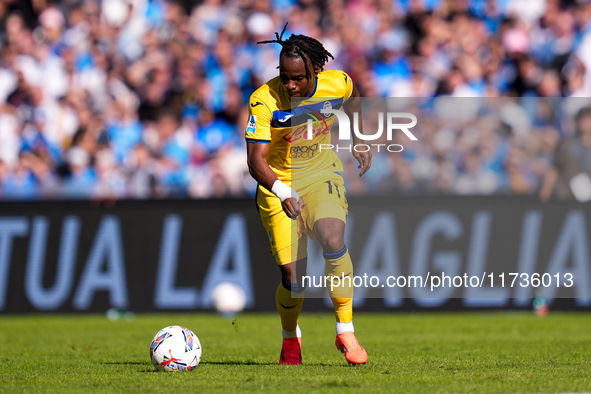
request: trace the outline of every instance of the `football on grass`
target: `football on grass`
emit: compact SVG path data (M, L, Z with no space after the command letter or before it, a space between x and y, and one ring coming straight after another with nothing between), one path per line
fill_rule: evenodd
M154 337L150 346L150 354L151 360L158 371L180 371L184 372L194 370L200 362L202 351L199 339L190 329L180 326L168 326L159 331Z

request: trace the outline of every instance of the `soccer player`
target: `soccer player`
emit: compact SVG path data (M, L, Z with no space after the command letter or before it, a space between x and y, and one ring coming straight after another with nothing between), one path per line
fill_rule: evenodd
M322 110L328 108L338 109L343 107L347 114L360 111L360 101L350 99L360 95L348 74L341 71L323 69L329 57L334 58L317 39L302 35L293 35L283 41L286 24L281 34L275 33L277 39L258 43L279 43L282 47L279 59L279 76L270 80L252 94L249 103L250 114L246 134L249 171L258 183L256 196L257 206L270 241L272 252L280 268L282 280L276 291L276 305L282 321L283 344L279 364L301 364L301 331L298 325L298 318L302 308L304 285L301 278L306 274L307 254L306 249L308 236L318 239L323 250L326 275L353 278L353 266L344 240L347 206L343 177L338 173L344 169L335 152L329 149L321 149L321 144L330 144L330 130L335 117ZM336 345L350 364L365 364L368 354L355 338L352 317L352 287L330 292L336 316ZM360 177L371 167L371 152L353 152L353 156L359 161ZM292 99L314 103L314 97L318 103L300 107L292 111ZM307 138L307 119L314 119L312 139ZM354 144L360 142L354 135Z

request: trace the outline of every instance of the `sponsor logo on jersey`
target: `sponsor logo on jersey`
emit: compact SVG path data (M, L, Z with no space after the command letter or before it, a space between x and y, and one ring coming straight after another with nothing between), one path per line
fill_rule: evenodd
M334 114L326 111L328 110L332 110L332 104L328 101L326 101L323 106L322 110L320 112L326 117L324 118L328 118Z
M282 138L289 143L293 143L301 139L306 139L307 129L307 124L293 129L293 132L289 136L285 136ZM329 134L332 124L328 127L326 127L322 124L318 127L313 129L313 135L312 140L319 135L325 135Z
M305 159L312 158L317 153L319 147L317 143L306 146L292 146L290 149L290 158L295 159Z
M279 119L278 120L278 121L283 123L285 122L289 119L295 115L291 114L286 114L283 118Z

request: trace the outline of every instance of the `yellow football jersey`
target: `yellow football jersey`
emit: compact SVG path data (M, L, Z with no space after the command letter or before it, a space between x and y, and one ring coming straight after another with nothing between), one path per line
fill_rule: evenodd
M327 70L318 74L313 91L307 98L301 99L299 104L292 109L292 102L281 83L279 76L270 80L251 95L249 103L249 120L246 130L246 141L252 143L262 143L271 144L266 158L269 165L280 180L290 185L293 173L296 177L332 167L337 171L342 170L342 166L335 152L327 148L319 149L322 144L330 144L330 132L335 118L334 114L323 113L326 108L340 109L353 92L353 85L350 77L341 70ZM312 119L313 131L312 139L308 139L308 119Z

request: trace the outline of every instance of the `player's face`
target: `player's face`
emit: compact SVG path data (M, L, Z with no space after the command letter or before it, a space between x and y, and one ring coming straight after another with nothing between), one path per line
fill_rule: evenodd
M308 61L308 68L313 74L312 78L308 79L306 76L306 68L304 62L300 57L292 58L285 56L281 56L279 69L280 73L280 79L289 97L304 97L308 96L314 87L315 78L319 70L314 69L309 59Z

